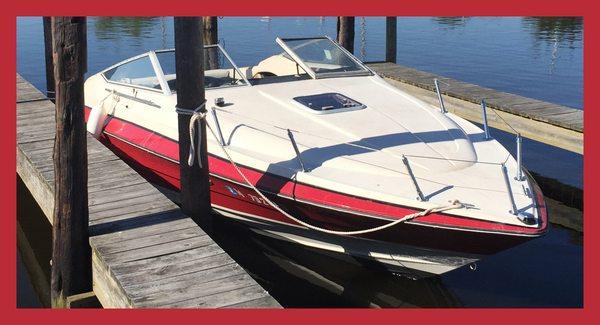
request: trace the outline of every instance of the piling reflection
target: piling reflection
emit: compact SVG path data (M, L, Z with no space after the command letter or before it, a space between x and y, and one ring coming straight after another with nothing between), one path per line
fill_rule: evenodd
M25 185L19 177L17 177L17 244L19 255L17 273L17 284L19 285L17 293L17 306L30 308L33 307L50 307L50 277L51 273L50 262L52 254L51 250L52 236L51 227L42 211ZM29 282L28 286L23 282Z
M470 17L466 17L458 16L460 17L446 16L440 16L438 17L432 17L432 20L441 26L446 28L453 29L460 27L464 27L467 23L469 21Z
M286 307L373 307L377 308L400 307L452 307L463 306L456 295L444 285L439 277L415 280L378 269L377 265L342 254L327 252L263 236L241 227L238 223L216 217L211 236L275 298Z
M542 41L551 44L558 42L573 48L575 42L582 40L583 26L583 17L523 17L523 24L526 30L538 41Z
M255 233L236 221L214 216L212 224L203 223L203 229L261 285L284 307L492 307L542 307L557 306L582 307L582 234L553 226L547 235L511 250L487 258L478 263L477 271L462 268L438 277L414 280L379 270L376 265L341 254L330 253L270 238ZM48 306L49 288L51 228L45 217L23 184L18 182L18 220L29 240L29 254L36 253L32 264L42 271L31 273L32 260L23 260L28 271L20 270L19 276L24 277L24 273L41 274L38 278L29 278L36 292L19 290L18 307L33 306L30 302L39 299L43 306ZM24 248L20 243L19 250Z
M92 21L96 38L102 40L116 40L125 36L135 38L139 38L143 36L152 34L156 31L154 29L160 27L164 20L159 17L95 17Z

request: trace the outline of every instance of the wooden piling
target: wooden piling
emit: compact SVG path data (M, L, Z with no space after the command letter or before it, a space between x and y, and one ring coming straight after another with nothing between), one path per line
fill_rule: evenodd
M354 51L355 24L355 17L343 17L339 16L337 20L337 40L340 45L348 50L349 52L353 53Z
M44 42L45 54L46 81L47 96L50 98L54 98L55 96L54 73L52 41L52 30L51 17L43 17Z
M218 44L218 21L216 16L207 16L203 18L203 42L208 45L213 44Z
M68 296L87 292L92 290L91 252L89 244L88 225L89 220L87 182L87 155L86 132L84 120L84 84L86 36L86 17L52 17L54 72L56 91L55 105L56 132L54 146L54 162L55 182L53 228L53 242L51 288L52 307L65 307Z
M201 17L175 17L174 24L177 84L177 108L193 110L202 105L205 100L204 85L203 48L203 23ZM179 114L178 121L181 189L181 202L183 211L190 216L198 218L201 216L204 220L211 215L210 194L210 189L208 171L206 119L199 119L196 131L201 133L201 145L195 149L201 151L201 165L196 158L192 166L188 166L188 158L191 141L196 141L196 138L190 140L189 129L190 115ZM202 108L202 112L206 112L206 108Z
M218 24L216 16L207 16L203 18L203 27L204 25L203 34L203 42L208 45L213 44L218 44ZM204 60L205 70L217 69L219 68L218 63L219 65L218 51L214 50L206 51Z
M396 63L397 51L397 17L386 17L386 59L385 61L389 62Z
M180 208L95 138L87 133L87 149L88 161L93 162L88 167L88 189L90 246L92 251L93 285L95 295L104 308L163 308L167 307L236 308L248 307L267 308L281 308L279 304L196 223L181 212ZM48 166L48 161L52 161L52 148L54 141L55 105L17 73L16 80L17 98L16 102L17 130L16 159L17 173L49 222L53 223L54 190L53 184L55 178L53 166ZM71 307L95 306L90 292L69 296L66 303ZM27 248L27 241L19 234L19 249ZM23 227L24 235L36 237L36 233L27 233L30 227ZM48 301L50 301L50 289L48 284Z

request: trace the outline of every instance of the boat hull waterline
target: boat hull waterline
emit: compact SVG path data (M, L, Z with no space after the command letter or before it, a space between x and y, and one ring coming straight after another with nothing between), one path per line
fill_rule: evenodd
M480 221L440 214L433 214L374 233L357 236L340 236L320 233L306 229L278 212L247 185L227 160L209 153L211 192L211 202L214 210L220 215L242 222L260 234L312 247L350 255L363 259L377 262L389 271L408 274L417 277L441 274L475 262L487 255L491 255L523 243L542 234L539 229L522 228L490 222L485 225ZM242 167L246 175L257 174L259 181L254 185L262 189L270 199L289 213L311 224L329 229L346 231L376 227L394 220L394 216L402 217L418 210L381 203L354 197L308 186L303 192L296 189L295 195L290 188L298 185L289 180L277 180L278 176ZM109 116L102 135L99 140L152 182L165 188L179 191L179 163L177 142L130 122ZM362 210L347 211L340 202L345 200L364 201ZM312 192L311 198L299 198L298 193ZM92 108L86 107L86 120ZM154 139L141 144L139 139Z
M328 36L312 37L275 39L282 51L263 59L256 64L239 68L220 44L205 46L204 85L206 101L207 147L211 202L215 211L226 217L238 220L261 234L320 249L351 255L362 261L375 261L393 271L419 275L441 274L543 235L549 223L541 190L507 149L473 123L432 106L388 83ZM177 99L178 88L174 49L147 52L118 63L88 78L85 84L87 130L152 182L175 192L180 189L179 138Z

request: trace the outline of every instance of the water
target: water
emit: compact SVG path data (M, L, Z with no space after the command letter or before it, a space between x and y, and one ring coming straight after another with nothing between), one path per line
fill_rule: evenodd
M398 22L398 63L408 66L499 90L578 108L583 108L583 18L489 17L458 18L454 17L399 17ZM92 74L121 60L149 50L173 47L173 18L97 18L91 17L88 22L88 72ZM331 17L316 17L259 19L254 17L226 17L219 20L219 38L238 65L255 64L257 60L280 50L273 40L278 36L285 37L324 35L335 36L336 20ZM17 69L28 80L42 90L45 86L45 79L39 68L44 63L42 26L40 17L27 17L17 19ZM385 54L385 19L378 17L356 18L355 54L361 59L369 61L383 60Z
M251 271L260 284L286 307L534 307L581 307L583 294L582 281L582 246L580 234L558 227L552 227L548 235L479 261L475 272L468 267L449 272L440 277L414 280L384 272L364 268L364 262L339 254L333 254L271 239L244 231L230 222L223 222L216 230L218 242L245 268Z
M41 303L38 298L29 275L26 267L22 260L20 252L17 255L17 306L21 308L31 308L42 307Z
M432 279L415 281L362 268L360 263L351 259L340 262L338 257L257 236L228 222L221 222L219 243L286 307L400 306L582 306L582 296L582 234L553 226L548 235L482 261L475 272L465 268ZM583 109L583 20L579 18L563 18L509 17L503 18L420 17L398 19L398 63L404 65L507 92ZM88 19L88 76L117 62L148 50L173 47L173 18L92 18ZM335 36L336 21L332 17L278 18L269 19L227 17L219 20L219 40L239 65L255 64L261 59L280 51L274 40L276 36L285 37L323 35ZM542 175L555 178L567 184L582 188L582 156L525 139L525 165ZM17 18L17 71L38 88L45 91L43 30L40 17ZM355 54L363 60L375 61L384 59L385 19L376 17L356 18ZM50 228L46 223L45 230L37 230L41 264L47 266ZM27 274L19 267L21 306L35 305L36 299L27 289ZM514 147L513 139L495 129L492 134L510 149ZM26 205L35 205L29 200L20 200Z
M49 287L51 271L50 267L52 234L51 233L51 226L41 209L19 177L17 177L17 221L22 231L19 237L18 244L17 273L17 306L30 308L35 307L41 307L45 304L49 304L49 292L41 292L43 287ZM37 291L34 283L41 288ZM28 255L28 260L22 257ZM33 267L27 263L35 264Z
M256 234L233 221L216 219L211 237L257 280L269 293L285 307L582 307L583 285L582 238L580 233L552 226L548 235L479 261L475 271L465 267L448 273L440 277L414 280L371 269L365 269L363 263L347 256L329 253L284 242ZM35 234L34 250L48 282L50 274L51 227L22 183L18 181L18 191L19 221L25 231ZM18 298L17 303L19 307L41 307L40 303L28 280L28 275L23 265L18 263Z
M398 63L408 66L499 90L582 109L583 105L583 19L575 17L563 18L533 17L399 17L398 22ZM90 17L88 21L88 76L118 62L149 50L174 47L173 22L172 17ZM335 37L336 21L334 17L277 17L269 19L254 17L226 17L219 20L219 40L239 66L251 65L281 50L274 40L277 36L286 37L325 35ZM571 186L583 189L583 156L525 139L524 144L524 164L533 172ZM45 90L43 30L41 17L19 17L17 21L17 71L39 89ZM355 54L363 60L372 61L382 60L385 56L385 19L380 17L356 18ZM498 140L511 150L515 147L513 139L498 131Z

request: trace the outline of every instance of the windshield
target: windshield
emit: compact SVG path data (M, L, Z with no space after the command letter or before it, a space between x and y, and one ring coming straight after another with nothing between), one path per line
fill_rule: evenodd
M106 79L112 82L121 83L141 87L156 89L161 89L160 83L158 78L156 75L149 56L147 54L128 61L122 64L108 70L103 73Z
M247 81L233 62L220 46L216 45L210 45L204 47L204 84L206 89L246 85ZM177 88L176 81L175 54L175 50L165 50L161 51L156 51L156 55L164 74L166 80L169 87L172 92L176 92Z
M315 78L331 76L354 75L365 75L370 74L369 70L357 59L342 48L330 39L325 37L314 38L276 39L285 51L287 55L283 55L295 61L299 64L310 74Z

